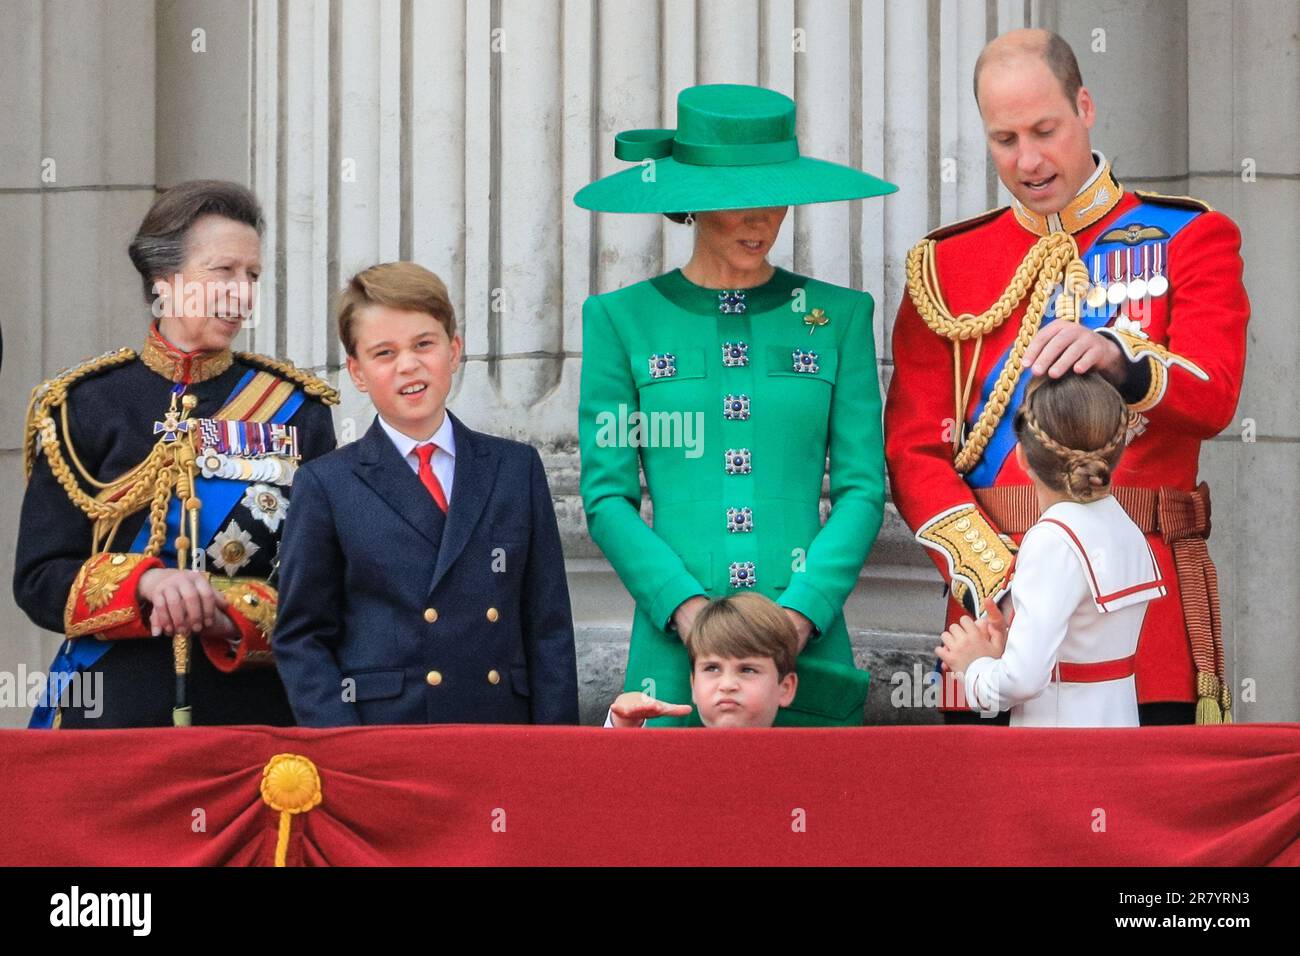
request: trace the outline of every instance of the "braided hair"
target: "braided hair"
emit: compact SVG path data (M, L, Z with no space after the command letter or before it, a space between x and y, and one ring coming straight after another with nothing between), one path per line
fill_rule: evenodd
M1036 377L1030 384L1014 422L1015 432L1034 473L1050 488L1080 502L1089 502L1109 494L1111 476L1126 446L1129 417L1127 406L1114 387L1097 372L1081 374L1069 373L1058 379Z

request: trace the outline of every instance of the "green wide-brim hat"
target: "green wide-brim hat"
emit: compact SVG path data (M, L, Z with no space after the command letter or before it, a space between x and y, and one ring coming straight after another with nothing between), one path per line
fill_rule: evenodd
M577 206L594 211L637 213L680 213L807 204L865 198L896 192L898 186L849 166L800 155L795 130L795 102L779 92L756 86L718 84L689 87L678 94L677 129L645 129L624 131L615 137L615 157L637 165L588 184L573 197Z

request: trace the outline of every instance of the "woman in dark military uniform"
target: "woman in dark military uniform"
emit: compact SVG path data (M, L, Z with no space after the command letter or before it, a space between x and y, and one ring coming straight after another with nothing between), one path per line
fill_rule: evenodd
M140 353L125 347L63 372L34 389L25 434L26 488L21 515L14 578L15 601L37 625L68 636L53 664L46 698L33 714L31 727L135 727L195 724L293 724L292 716L271 657L269 640L275 616L274 570L294 472L299 464L335 447L330 406L338 397L323 381L286 363L229 348L251 310L260 266L261 209L252 192L232 182L196 181L177 185L156 199L129 248L155 316Z

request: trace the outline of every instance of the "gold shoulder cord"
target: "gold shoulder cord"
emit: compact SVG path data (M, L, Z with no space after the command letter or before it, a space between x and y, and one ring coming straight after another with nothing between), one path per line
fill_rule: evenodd
M340 400L339 392L313 373L299 368L290 362L279 360L257 353L239 351L234 353L235 357L243 363L274 373L302 387L307 395L318 399L327 405L338 405Z
M143 553L157 556L165 540L167 507L182 475L178 446L194 441L190 431L173 443L160 438L143 462L111 482L100 482L84 467L71 444L68 423L68 390L76 382L91 375L135 360L136 352L126 347L93 359L36 386L28 406L24 438L24 475L29 481L37 453L44 453L54 476L74 504L95 523L91 557L108 548L122 519L149 505L150 536ZM307 394L329 405L339 403L339 393L313 374L286 363L254 353L239 352L234 354L247 364L273 372L301 386ZM92 495L84 491L77 475L88 486L98 490ZM182 420L188 414L174 409Z
M144 554L157 555L165 540L167 507L179 473L172 444L161 439L141 463L117 479L106 483L98 480L84 467L71 443L68 426L68 389L78 381L104 370L128 363L137 357L133 349L123 348L96 358L40 384L33 390L27 413L24 437L24 468L26 481L30 479L37 453L43 453L55 478L73 503L95 523L91 557L106 549L121 521L149 503L151 532ZM77 475L90 487L99 489L96 495L87 494L78 481ZM77 476L63 455L64 445Z
M29 481L38 448L38 439L44 440L43 427L48 420L49 408L63 406L66 401L68 387L83 378L99 372L134 360L136 356L135 350L123 348L87 361L37 385L32 391L26 413L24 437L24 465L25 479Z
M990 308L981 314L964 313L954 316L945 302L936 276L936 240L924 239L909 251L907 262L907 290L918 312L931 330L954 343L954 466L959 473L966 474L977 464L1007 408L1020 377L1024 352L1040 327L1051 295L1059 284L1065 289L1057 300L1057 316L1065 321L1078 322L1081 299L1088 290L1089 276L1072 235L1059 231L1040 238L1022 260L1005 291ZM963 424L984 336L1001 326L1028 294L1029 299L1014 346L985 407L967 439L962 443L959 427ZM975 351L964 391L961 385L960 342L976 338Z

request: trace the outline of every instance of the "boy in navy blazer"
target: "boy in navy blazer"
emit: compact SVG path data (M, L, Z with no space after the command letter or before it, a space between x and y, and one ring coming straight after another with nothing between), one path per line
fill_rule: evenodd
M472 431L444 408L463 348L445 286L436 276L412 262L379 264L354 276L340 298L338 322L349 373L358 389L370 396L378 414L364 437L298 469L281 549L279 614L272 640L276 661L297 721L303 726L461 722L577 724L578 703L574 638L563 556L548 485L538 452L528 445Z

